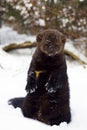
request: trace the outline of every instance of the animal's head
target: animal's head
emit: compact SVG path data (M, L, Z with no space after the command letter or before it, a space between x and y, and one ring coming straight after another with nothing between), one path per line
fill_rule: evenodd
M44 31L41 33L37 35L37 40L38 44L37 44L41 51L49 56L54 56L60 54L64 52L64 45L66 41L66 39L64 35L55 29L49 29L45 31Z

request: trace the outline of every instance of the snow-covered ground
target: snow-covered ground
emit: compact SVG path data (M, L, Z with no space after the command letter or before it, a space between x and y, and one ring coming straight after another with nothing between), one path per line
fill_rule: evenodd
M14 43L18 43L16 42L20 43L26 41L34 41L35 40L35 36L31 36L23 34L20 35L15 31L11 28L7 26L3 25L1 29L0 27L0 44L5 44Z
M0 130L30 130L55 130L86 130L87 128L87 84L87 68L82 68L84 67L76 63L75 65L68 62L67 61L68 71L67 69L69 79L70 89L70 104L72 116L72 121L67 125L66 123L62 123L58 126L54 125L55 126L49 126L42 123L38 121L30 119L24 118L19 108L15 109L11 106L8 105L8 101L9 99L14 97L25 96L26 94L25 88L27 75L27 71L31 60L31 56L33 52L33 50L29 49L20 50L16 50L9 53L4 52L1 48L1 45L0 48Z

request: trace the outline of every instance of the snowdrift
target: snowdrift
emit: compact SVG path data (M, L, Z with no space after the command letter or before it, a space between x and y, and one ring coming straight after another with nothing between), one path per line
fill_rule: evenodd
M40 122L35 120L24 118L19 108L15 109L11 106L8 105L8 100L13 97L25 96L26 94L25 88L27 76L27 72L31 59L32 52L28 49L20 50L11 52L9 54L5 52L0 48L0 122L1 120L0 128L1 130L5 130L9 129L9 130L13 129L14 130L18 130L18 129L22 130L26 129L27 130L29 129L34 130L32 129L41 130L49 130L47 129L55 130L59 129L64 130L75 130L79 129L80 130L87 129L87 101L86 103L87 95L87 68L83 68L83 67L77 64L76 65L68 63L67 62L68 69L68 73L70 88L70 103L72 116L72 120L70 124L62 123L58 126L55 125L51 127Z

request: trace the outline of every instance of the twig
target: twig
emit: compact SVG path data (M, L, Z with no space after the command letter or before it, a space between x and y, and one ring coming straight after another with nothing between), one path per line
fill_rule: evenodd
M32 48L36 46L36 42L30 43L32 42L26 42L19 44L13 43L8 45L4 47L3 48L4 51L8 52L12 50L16 49L29 48L27 47Z
M80 63L80 64L85 65L87 65L87 63L75 54L70 51L66 49L64 51L66 55L70 56L72 58ZM85 67L86 66L84 66L84 67Z
M3 47L3 50L7 52L8 52L15 49L19 49L28 48L32 48L37 46L37 43L35 42L31 43L33 42L23 42L25 43L17 44L15 43L7 45L8 46ZM72 52L66 49L64 51L66 55L70 56L72 58L77 61L82 65L87 65L87 63L78 56Z

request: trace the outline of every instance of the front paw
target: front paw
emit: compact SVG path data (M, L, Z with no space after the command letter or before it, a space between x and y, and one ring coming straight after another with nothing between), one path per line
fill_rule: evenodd
M35 92L36 88L37 90L36 82L32 81L34 82L27 82L26 89L27 92L31 94L31 93Z
M53 81L49 81L48 84L47 82L45 86L48 93L53 93L57 92L58 89L62 88L62 84L60 84L55 80L51 80Z
M36 83L37 85L36 80L35 74L36 73L32 72L30 73L29 74L27 80L26 91L30 93L36 92L34 91L38 88L37 87Z
M45 88L46 86L46 91L49 93L55 93L56 91L55 87L53 86L55 85L53 85L48 82L47 84L46 82Z

